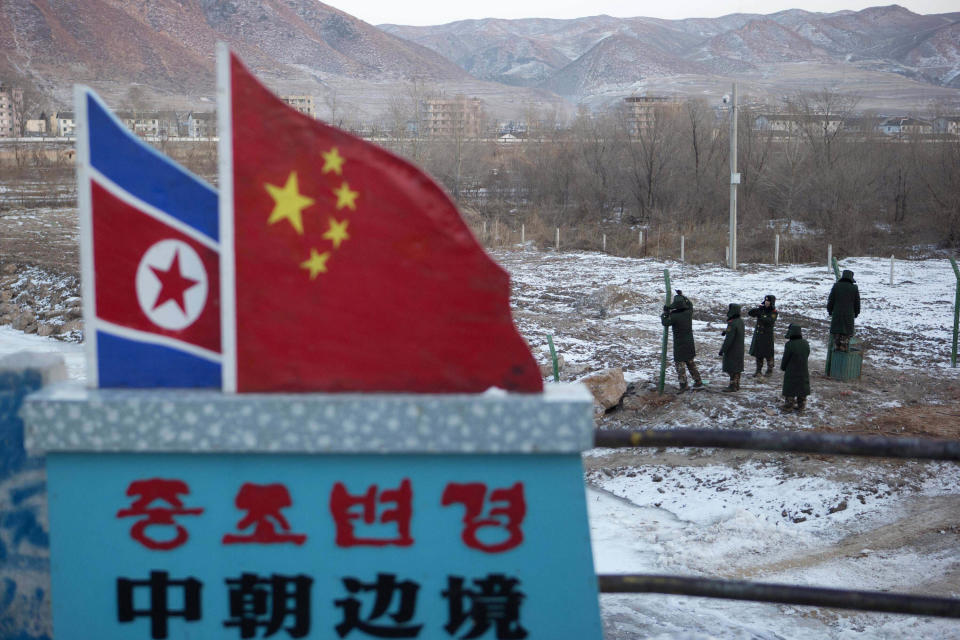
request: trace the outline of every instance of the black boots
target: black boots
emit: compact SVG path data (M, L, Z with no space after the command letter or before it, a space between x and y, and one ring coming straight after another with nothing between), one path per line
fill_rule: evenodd
M740 390L740 381L741 373L736 373L734 374L730 374L730 382L728 386L722 390L725 392L735 392Z

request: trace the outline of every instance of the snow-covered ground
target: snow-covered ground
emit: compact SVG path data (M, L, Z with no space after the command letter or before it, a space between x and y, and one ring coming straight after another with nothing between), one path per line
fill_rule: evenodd
M601 573L666 573L960 597L960 471L956 464L763 454L709 450L594 450L584 454L586 489L596 569ZM729 301L754 306L769 292L779 297L778 354L787 322L804 324L812 346L811 372L822 368L828 319L823 305L835 277L822 265L746 265L735 274L717 265L684 266L674 262L617 258L597 253L553 253L526 249L493 253L512 275L516 324L537 352L545 348L548 332L566 361L563 376L569 380L608 366L621 367L640 393L648 392L659 369L664 267L671 270L672 288L680 288L695 304L695 333L701 367L713 387L724 382L716 355ZM956 410L957 370L949 368L954 274L945 259L895 263L895 285L889 285L889 258L842 259L841 268L855 271L863 302L857 330L867 346L862 382L836 383L815 375L808 414L783 416L772 410L779 396L779 373L767 381L746 379L741 394L689 393L641 412L615 411L600 420L599 426L685 426L782 429L844 429L863 420L915 404L943 406L947 425ZM951 620L640 594L601 596L607 640L713 638L960 638L960 624ZM82 345L25 335L0 326L0 355L24 349L64 353L71 377L84 378Z
M670 268L671 284L694 301L698 363L714 387L725 383L717 355L728 302L755 307L766 293L778 297L777 353L781 351L787 322L803 324L812 348L813 393L806 416L782 415L775 410L781 378L778 371L769 381L744 378L744 392L733 395L687 393L666 405L635 413L617 410L600 420L599 426L752 428L858 430L858 422L903 406L949 402L943 389L956 387L958 375L949 362L956 280L948 260L896 261L891 287L889 258L841 259L839 268L853 270L863 299L856 330L865 345L864 378L860 383L839 383L821 377L829 323L824 304L835 277L825 265L744 265L736 275L719 265L694 266L648 259L617 258L598 253L554 253L526 249L494 253L513 278L516 321L532 346L543 354L548 332L567 363L567 380L607 367L621 367L640 393L649 392L659 372L663 269ZM733 578L804 585L960 596L960 470L955 464L668 449L664 450L592 450L584 456L594 555L598 573L659 573ZM950 620L654 595L604 595L602 601L607 640L639 638L960 638L960 624ZM676 388L673 370L667 369L667 388Z
M618 258L598 253L548 253L522 251L495 253L496 258L509 270L516 290L515 301L519 308L533 307L559 317L572 312L588 311L619 328L658 332L661 328L659 319L664 293L663 269L670 269L672 289L680 289L694 303L698 344L711 334L717 338L725 323L725 314L728 303L744 304L744 311L759 304L765 294L776 295L783 334L788 321L798 321L819 338L810 357L823 359L829 317L824 306L835 277L826 265L743 265L736 275L718 264L698 266L647 259ZM891 287L889 258L852 258L840 260L840 268L853 270L862 298L861 316L857 319L857 333L874 360L890 368L949 367L955 276L948 260L896 261L894 265L894 283ZM561 331L553 336L569 360L580 362L597 353L596 344L566 338ZM522 326L522 331L536 344L545 343L541 336L552 331L552 326ZM659 342L649 346L659 350Z
M57 353L63 356L68 375L73 381L86 382L86 362L83 345L75 343L61 341L51 338L25 334L8 326L0 326L0 357L15 353L26 351L44 353Z

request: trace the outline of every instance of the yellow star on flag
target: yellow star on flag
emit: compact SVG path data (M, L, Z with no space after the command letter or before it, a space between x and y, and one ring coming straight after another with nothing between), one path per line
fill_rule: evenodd
M324 164L321 171L323 175L331 171L332 171L338 175L342 175L342 168L344 161L344 157L340 156L337 148L333 147L329 152L322 152L321 154L324 159Z
M306 269L310 271L310 279L314 280L319 273L327 273L326 261L330 258L330 252L325 252L320 255L315 248L311 248L310 258L300 264L301 269Z
M275 206L268 220L268 226L284 219L288 220L298 234L303 236L302 210L313 204L315 200L299 193L297 173L293 171L289 175L285 185L280 187L267 183L264 186L274 200Z
M341 222L330 216L329 221L329 229L324 233L322 237L329 240L333 243L335 249L339 247L343 240L350 239L346 229L350 220L345 220Z
M333 192L337 197L337 203L336 207L338 210L343 208L344 206L348 207L352 210L356 210L356 200L358 196L358 192L350 189L347 182L343 182L341 186L337 189L333 190Z

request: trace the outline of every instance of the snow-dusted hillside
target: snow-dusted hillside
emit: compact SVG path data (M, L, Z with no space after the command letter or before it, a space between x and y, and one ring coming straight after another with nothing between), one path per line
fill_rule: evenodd
M824 14L793 9L767 15L735 14L714 19L669 20L599 16L566 20L472 20L427 27L381 25L382 29L423 45L460 64L478 78L540 86L582 99L613 86L626 93L641 79L697 73L735 75L750 72L777 74L770 65L786 63L830 63L855 76L863 70L880 69L943 86L952 86L960 72L960 40L955 36L959 14L919 15L896 5ZM537 74L527 71L536 64Z

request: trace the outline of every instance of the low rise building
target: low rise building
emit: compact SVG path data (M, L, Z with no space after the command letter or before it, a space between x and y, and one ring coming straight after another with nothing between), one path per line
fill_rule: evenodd
M50 131L54 136L61 137L71 137L75 135L75 125L74 112L70 111L58 111L53 114L50 123Z
M942 116L936 118L933 122L933 129L935 133L946 134L954 136L960 136L960 116Z
M211 138L217 136L217 120L215 112L191 112L187 119L187 136L194 138Z
M761 131L767 131L780 132L789 135L795 135L803 133L819 135L837 133L844 125L844 119L839 115L811 114L779 113L759 114L754 121L754 129Z
M880 131L888 135L927 135L933 133L933 123L910 117L895 116L886 118L882 121L879 126Z
M47 133L47 129L48 121L43 113L39 119L27 119L25 123L25 135L30 136L45 136Z
M313 96L305 95L287 95L280 98L287 104L295 109L299 112L312 118L316 118L315 102Z

